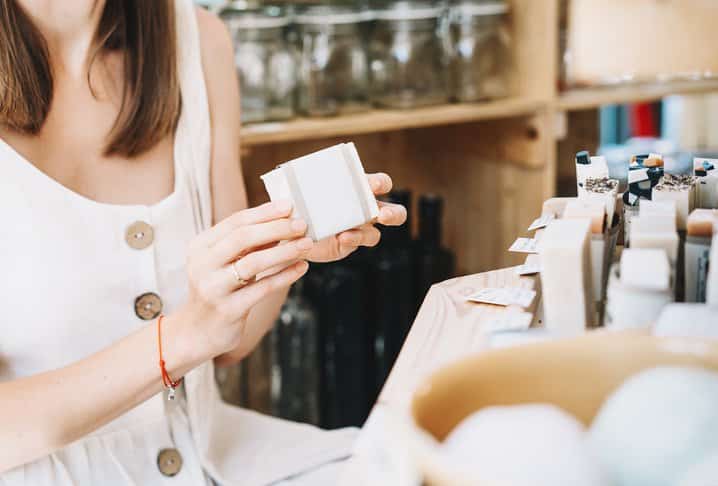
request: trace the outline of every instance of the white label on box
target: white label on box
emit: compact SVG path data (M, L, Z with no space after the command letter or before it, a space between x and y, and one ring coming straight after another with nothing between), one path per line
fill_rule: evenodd
M628 175L628 180L629 184L631 184L643 181L649 180L648 173L648 169L643 168L645 169L629 170Z
M483 303L503 306L516 305L524 308L530 306L536 294L536 291L518 287L511 287L509 288L484 288L468 296L467 300L478 303Z
M540 265L537 263L525 263L525 264L517 266L515 270L519 276L533 275L539 273L540 273Z
M535 254L538 253L537 247L538 241L533 238L525 238L517 238L511 246L508 251L512 252L527 253Z
M532 231L546 227L554 218L553 214L549 213L542 216L534 220L532 224L529 226L528 231Z

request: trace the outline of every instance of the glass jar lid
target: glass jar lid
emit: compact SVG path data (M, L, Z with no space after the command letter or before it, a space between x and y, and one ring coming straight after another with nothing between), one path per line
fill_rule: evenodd
M506 2L499 1L477 2L465 2L458 2L451 6L452 13L463 17L486 16L502 15L508 12L509 8Z
M294 18L295 23L301 25L326 25L349 24L359 23L372 20L372 12L368 11L363 11L357 8L344 5L329 5L317 4L307 6L298 10Z
M409 20L434 19L442 16L445 11L444 5L438 5L432 2L398 1L381 7L374 11L374 18L380 20L396 21Z
M220 11L220 16L227 24L231 31L240 30L267 29L274 29L287 26L290 22L290 18L281 9L272 7L260 8L253 8L243 9L230 5Z

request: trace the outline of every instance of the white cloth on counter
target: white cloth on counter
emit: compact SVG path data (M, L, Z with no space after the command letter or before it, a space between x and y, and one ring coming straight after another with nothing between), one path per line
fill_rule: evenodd
M207 96L201 64L196 8L191 0L176 0L180 82L183 104L174 144L175 186L172 194L154 206L103 204L80 196L47 176L0 139L0 212L4 225L0 243L0 301L3 311L0 321L0 381L10 381L64 366L97 352L150 322L136 316L134 299L151 291L160 297L164 314L173 312L187 296L185 265L189 240L211 224L210 163L210 122ZM177 400L168 403L162 392L82 439L51 454L0 475L1 486L130 485L196 485L209 484L259 486L269 484L335 484L331 478L340 460L349 456L356 431L352 428L330 432L265 416L221 403L211 361L188 373ZM155 238L145 249L132 249L125 240L127 228L138 220L151 226ZM177 475L168 478L158 470L158 452L169 447L181 453L182 467ZM52 396L47 397L47 407L52 407ZM13 444L0 444L1 450Z

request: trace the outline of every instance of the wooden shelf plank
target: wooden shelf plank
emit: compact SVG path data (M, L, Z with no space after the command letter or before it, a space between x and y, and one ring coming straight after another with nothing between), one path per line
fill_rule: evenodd
M301 118L285 122L253 124L242 126L241 142L245 146L335 137L368 133L477 121L489 119L504 118L533 114L544 106L541 102L523 98L511 98L509 99L471 104L454 104L405 110L373 110L357 114L327 118Z
M622 86L609 86L597 88L573 89L565 92L560 95L557 102L557 109L565 111L579 110L595 108L604 105L658 100L666 96L680 94L702 93L718 91L718 80L703 80L699 81L680 81L657 84L638 84Z

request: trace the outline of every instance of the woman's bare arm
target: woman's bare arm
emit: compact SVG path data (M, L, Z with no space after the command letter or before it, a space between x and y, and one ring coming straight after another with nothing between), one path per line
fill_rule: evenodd
M226 27L220 18L198 7L198 17L203 67L208 94L211 122L212 153L211 158L211 182L214 220L219 221L227 216L248 206L247 196L240 158L240 95L234 60L232 40ZM217 364L223 366L234 364L246 356L272 327L287 296L288 288L278 291L257 304L252 310L249 317L248 335L238 348L216 359Z

